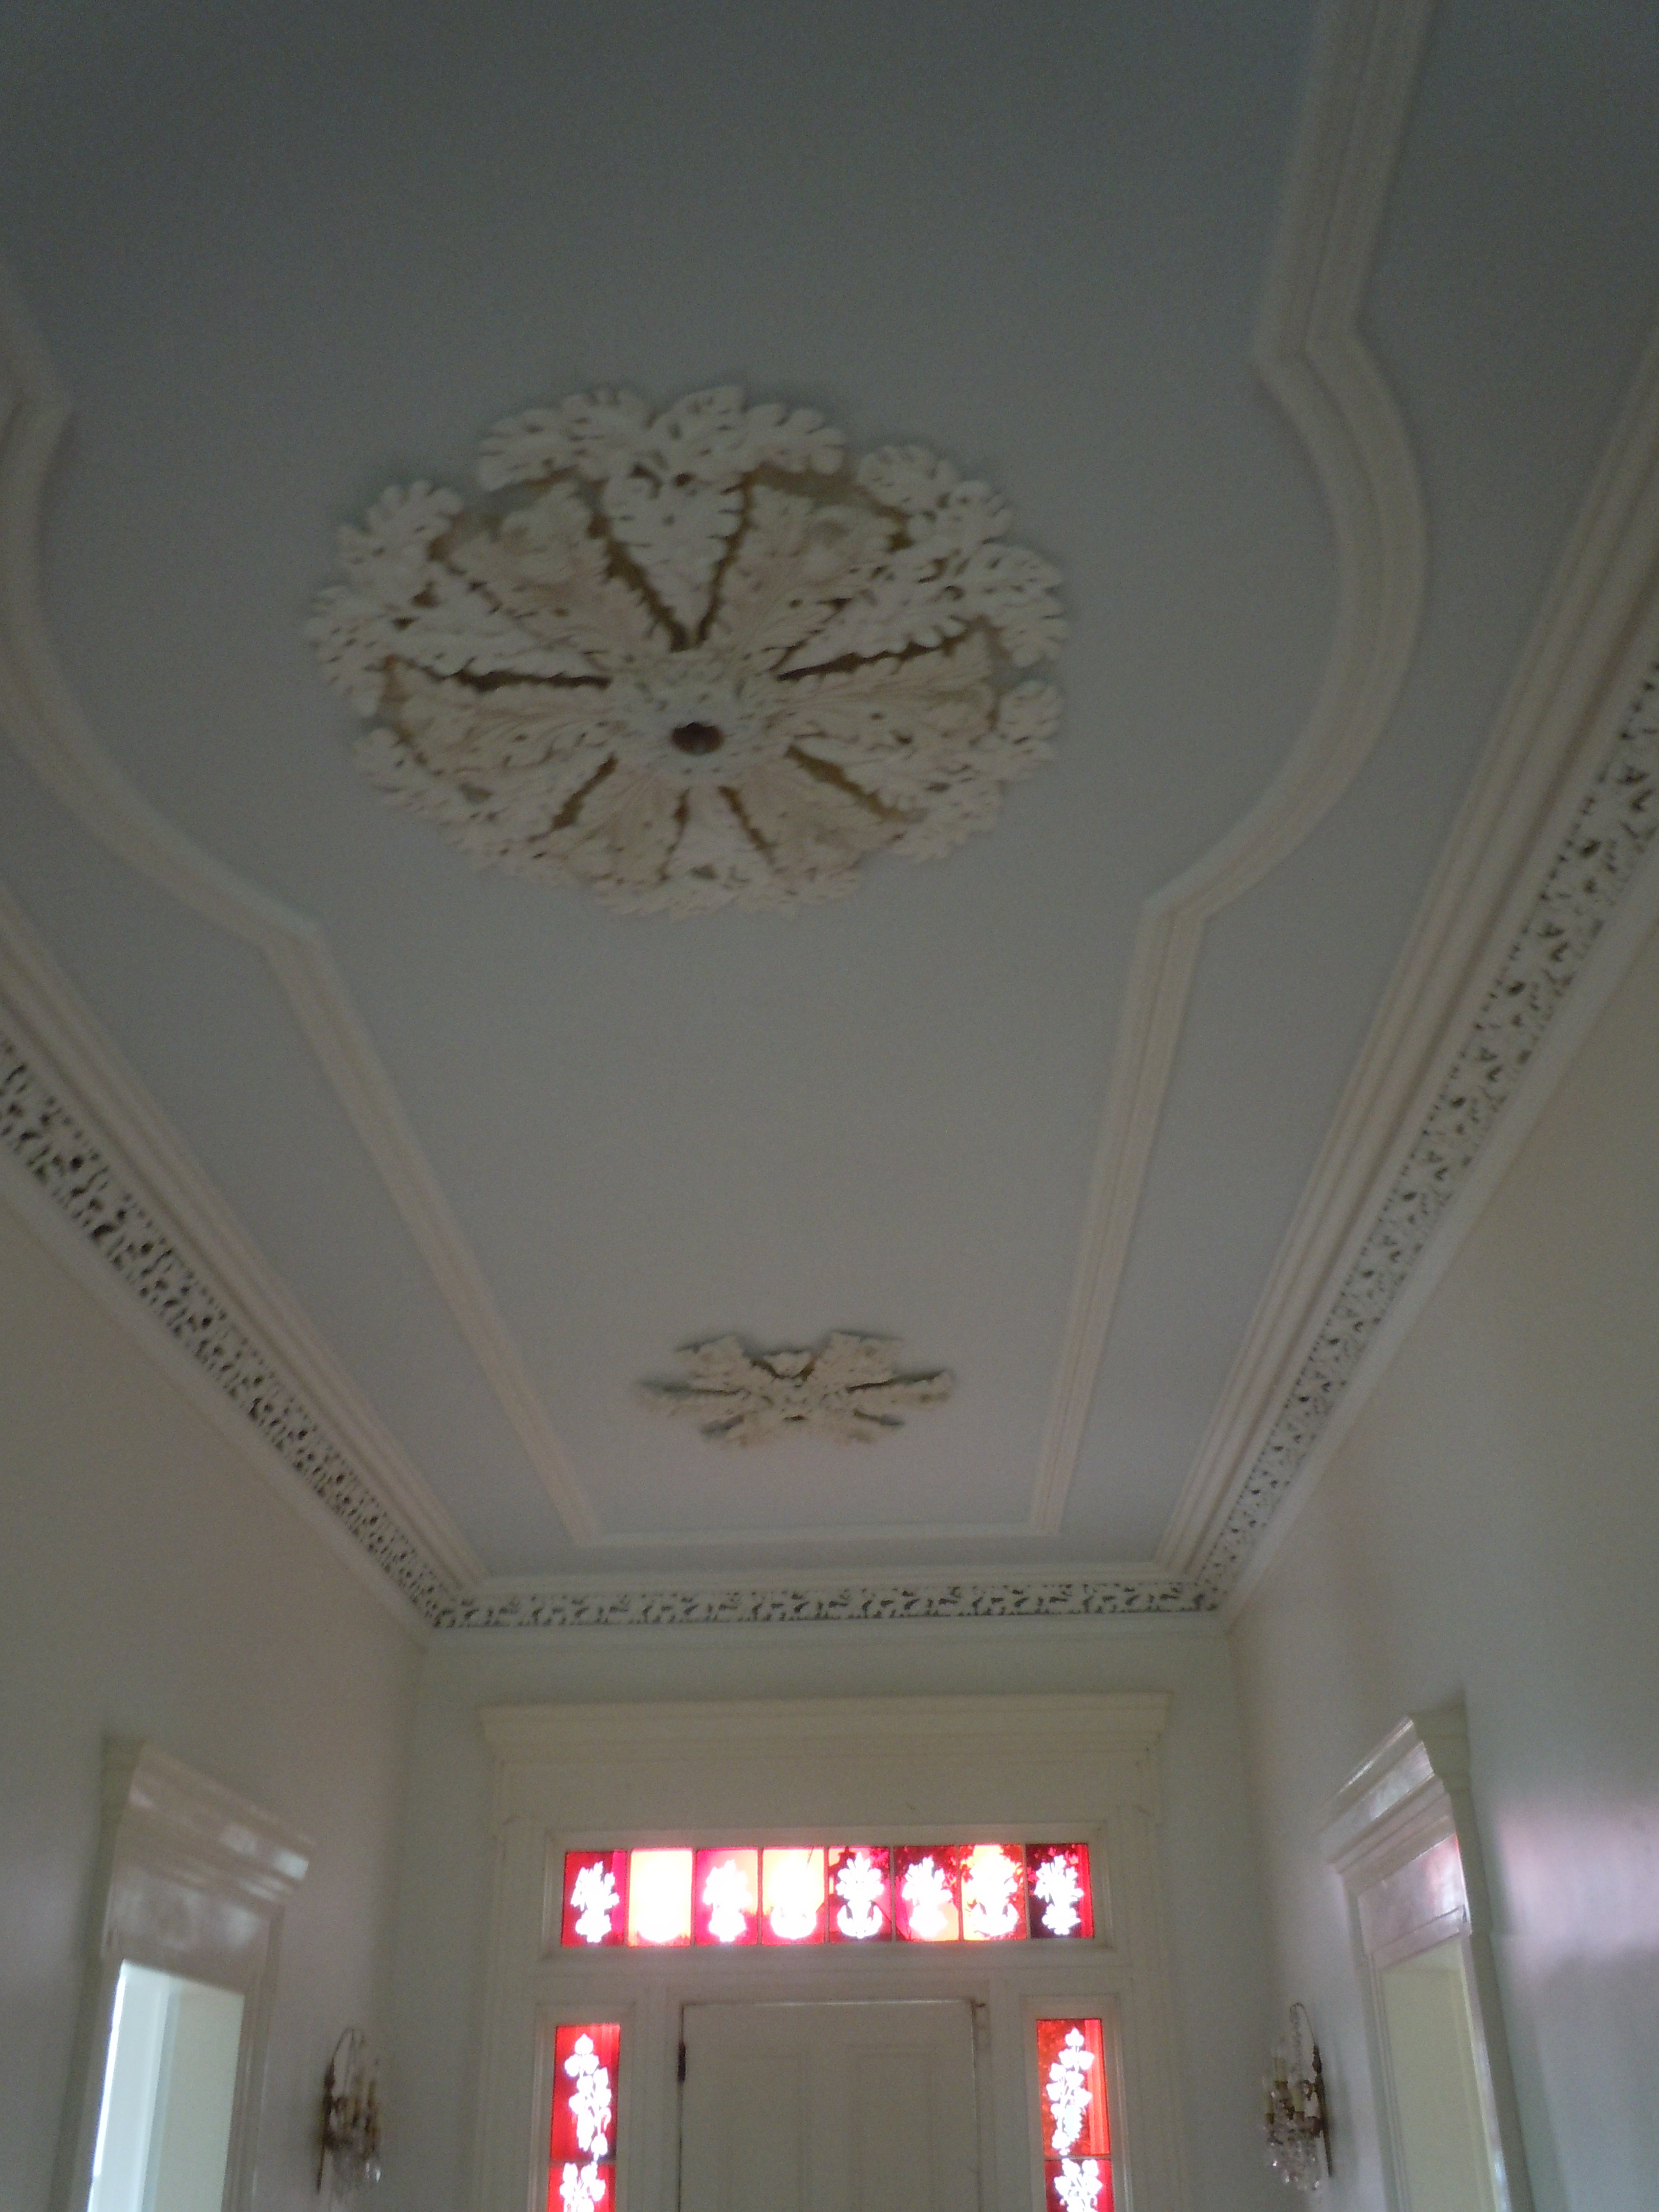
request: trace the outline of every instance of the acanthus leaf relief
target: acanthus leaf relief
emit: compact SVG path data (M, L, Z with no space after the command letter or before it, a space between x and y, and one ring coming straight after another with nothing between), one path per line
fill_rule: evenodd
M1060 715L1059 693L1021 672L1055 656L1064 634L1055 569L1007 538L1012 514L997 494L920 447L886 447L850 464L841 433L810 411L752 404L727 386L694 393L658 413L627 391L582 393L497 425L479 453L480 504L427 483L391 487L338 544L344 580L324 591L307 630L330 679L373 726L356 743L360 765L392 804L429 820L475 860L510 872L587 887L617 911L687 916L726 905L785 910L847 894L863 857L881 849L915 860L938 859L995 821L1005 787L1047 759Z
M951 1395L954 1379L947 1370L904 1376L898 1371L891 1340L833 1331L818 1346L750 1355L734 1334L714 1340L682 1352L687 1378L679 1382L641 1383L635 1393L640 1402L667 1416L695 1419L706 1440L727 1446L750 1447L776 1441L787 1434L814 1434L840 1443L872 1443L900 1430L905 1412L941 1403Z

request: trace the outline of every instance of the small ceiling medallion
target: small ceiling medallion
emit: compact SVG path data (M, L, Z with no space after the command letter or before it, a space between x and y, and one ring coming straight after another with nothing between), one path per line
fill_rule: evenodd
M902 1413L944 1401L951 1395L954 1379L948 1371L902 1376L892 1362L892 1341L836 1332L815 1349L787 1350L751 1357L733 1334L682 1352L689 1376L684 1382L637 1385L639 1401L670 1416L697 1419L703 1437L721 1444L749 1446L770 1442L793 1431L821 1435L840 1443L873 1443L902 1427Z
M781 909L847 894L863 855L883 848L917 860L940 857L995 820L1004 787L1047 758L1060 712L1054 686L1014 675L1055 655L1064 633L1054 568L1006 538L1012 514L997 495L921 447L884 448L850 465L841 433L811 412L757 404L731 387L696 393L657 415L629 392L586 393L501 423L483 441L477 473L491 500L477 507L426 483L390 489L339 542L345 580L325 591L307 630L331 679L374 724L356 748L363 769L392 804L429 818L477 860L516 873L587 885L613 909L689 915L723 905Z

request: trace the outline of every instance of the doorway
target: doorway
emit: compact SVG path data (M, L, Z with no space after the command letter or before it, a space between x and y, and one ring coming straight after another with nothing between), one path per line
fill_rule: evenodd
M980 2212L979 2146L974 2006L967 1998L879 2001L687 2004L682 2014L681 2212Z

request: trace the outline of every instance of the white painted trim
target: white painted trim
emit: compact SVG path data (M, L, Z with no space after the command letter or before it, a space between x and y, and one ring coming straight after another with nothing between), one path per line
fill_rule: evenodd
M534 2057L539 2026L550 2018L617 2017L627 2004L635 2039L630 2190L644 2212L674 2202L672 2029L687 1996L710 2000L967 1995L989 2005L1000 2116L1024 2106L1021 1998L1041 1995L1079 2010L1114 2008L1123 2031L1123 2143L1133 2203L1178 2212L1189 2204L1184 2123L1159 1872L1158 1751L1170 1698L1155 1693L804 1700L744 1703L492 1707L480 1718L495 1759L493 1810L497 1845L470 2204L478 2212L524 2201L539 2107ZM1085 1836L1096 1851L1097 1939L1067 1945L881 1946L861 1951L562 1950L553 1898L565 1842L721 1841L845 1831L904 1838L999 1832ZM1030 2195L1030 2149L1023 2130L998 2131L983 2202L1024 2204Z
M198 1416L268 1484L356 1580L418 1645L425 1646L431 1633L428 1625L331 1508L313 1493L275 1449L112 1271L14 1156L0 1147L0 1199L53 1260L156 1367Z
M1218 1540L1241 1487L1260 1455L1317 1335L1493 982L1516 941L1652 661L1659 635L1659 331L1655 331L1518 665L1469 792L1340 1103L1157 1555L1171 1572L1194 1573ZM1551 1023L1552 1036L1586 989L1581 977ZM1516 1116L1518 1097L1503 1110L1498 1132ZM1520 1087L1531 1092L1538 1079L1529 1068ZM1480 1158L1500 1139L1486 1136Z
M534 1579L487 1585L446 1608L437 1624L447 1633L471 1630L723 1626L932 1620L1096 1619L1154 1615L1164 1618L1199 1612L1202 1602L1194 1586L1139 1565L1124 1568L1076 1565L1066 1569L933 1568L908 1574L873 1574L866 1570L817 1570L790 1576L735 1572L722 1579L693 1583L674 1576L641 1577L623 1583L601 1576Z
M1313 1451L1279 1502L1219 1612L1218 1620L1229 1630L1249 1605L1301 1513L1314 1495L1360 1415L1547 1107L1583 1043L1635 961L1659 927L1659 855L1657 851L1644 862L1640 881L1627 895L1549 1030L1522 1087L1510 1103L1356 1370Z
M1388 1968L1449 1941L1462 1943L1474 2036L1474 2057L1496 2198L1501 2212L1534 2212L1491 1935L1492 1917L1472 1796L1470 1750L1464 1709L1458 1704L1407 1717L1394 1728L1328 1802L1320 1819L1320 1849L1340 1877L1349 1900L1351 1931L1364 1979L1371 2056L1379 2087L1384 2142L1402 2202L1405 2161L1379 1975Z
M89 2192L116 1985L125 1960L240 1992L244 2006L223 2201L227 2212L247 2212L252 2202L264 2058L283 1912L307 1874L313 1847L302 1832L147 1743L113 1741L105 1747L103 1827L84 1984L52 2203L57 2212L83 2212Z
M264 1350L290 1376L369 1486L398 1515L443 1575L462 1589L483 1582L484 1570L459 1529L358 1386L334 1356L53 959L19 907L0 884L0 1015L18 1041L63 1078L79 1112L91 1121L120 1163L228 1302L237 1308Z
M37 776L112 854L190 909L263 954L467 1342L574 1539L591 1541L599 1527L476 1261L392 1086L318 923L253 885L179 831L140 794L98 744L58 665L40 598L38 546L45 483L69 415L69 403L5 270L0 266L0 719Z
M1253 354L1256 369L1303 440L1320 477L1335 529L1340 604L1323 682L1300 738L1261 798L1206 855L1146 902L1138 927L1088 1195L1069 1315L1032 1498L1030 1527L1051 1534L1061 1528L1208 919L1253 887L1303 841L1344 793L1383 732L1409 666L1420 621L1427 563L1426 529L1416 465L1399 411L1361 333L1359 313L1413 93L1432 0L1330 0L1303 115Z

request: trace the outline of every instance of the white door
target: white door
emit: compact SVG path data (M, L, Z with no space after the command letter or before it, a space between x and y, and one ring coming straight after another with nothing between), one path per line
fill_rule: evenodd
M980 2212L973 2008L965 1999L859 2002L693 2004L684 2007L680 2212Z

